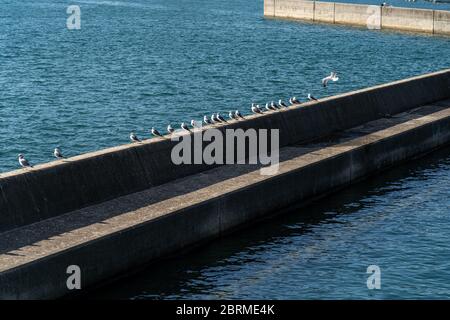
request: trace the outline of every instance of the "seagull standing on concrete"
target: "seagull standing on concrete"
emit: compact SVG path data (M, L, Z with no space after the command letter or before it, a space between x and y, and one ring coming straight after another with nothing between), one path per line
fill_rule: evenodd
M237 119L240 118L244 119L244 115L243 117L242 114L238 111L240 110L236 110L235 113Z
M158 137L163 137L158 130L153 127L151 129L151 134Z
M19 154L18 157L19 164L24 168L29 167L33 167L25 158L23 154Z
M230 119L233 120L238 120L236 115L235 115L234 111L230 111L229 114L228 113Z
M187 125L183 122L182 124L181 122L181 127L182 129L187 131L190 132L191 132L191 131Z
M272 109L270 105L268 104L270 103L266 103L265 108L267 111L272 111Z
M338 77L336 72L330 72L332 73L328 76L322 79L322 83L323 87L327 87L328 83L331 81L335 82L339 80L339 77Z
M280 105L278 106L285 107L289 107L280 99L278 103Z
M256 114L261 114L263 113L259 107L260 106L256 105L253 104L251 108L251 111Z
M271 105L271 106L273 110L278 110L276 109L282 108L274 102L272 100Z
M167 127L167 130L169 134L171 134L175 131L173 127L169 124Z
M141 140L137 137L135 133L131 132L130 135L130 140L133 142L140 142Z
M313 96L310 94L308 94L308 100L313 101L318 101L318 99L317 99Z
M191 125L193 128L197 127L197 124L195 120L191 120Z
M54 153L53 154L55 158L59 159L63 159L64 157L61 152L61 151L58 147L54 149Z
M205 115L203 119L204 123L208 125L212 123L210 119Z
M217 112L216 117L220 122L228 122L218 113Z

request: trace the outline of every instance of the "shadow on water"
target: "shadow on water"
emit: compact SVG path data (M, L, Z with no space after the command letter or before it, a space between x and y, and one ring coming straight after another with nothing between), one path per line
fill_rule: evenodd
M406 163L401 166L388 170L381 175L375 176L328 196L325 201L317 201L304 208L293 208L283 215L264 221L242 230L233 233L218 239L187 253L180 254L149 266L138 273L92 290L80 298L89 299L162 299L179 298L188 295L205 295L216 287L203 279L211 267L220 270L221 266L231 268L254 263L255 252L287 244L295 237L305 237L309 234L314 233L318 226L340 223L336 218L355 213L371 205L369 198L386 198L390 194L408 187L401 185L405 179L426 180L429 173L440 170L450 164L450 146L419 159ZM382 217L373 216L367 219L381 219Z

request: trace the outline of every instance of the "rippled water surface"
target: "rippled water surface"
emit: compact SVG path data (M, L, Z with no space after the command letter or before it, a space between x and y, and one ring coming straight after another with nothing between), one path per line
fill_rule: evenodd
M303 98L310 92L320 97L450 67L450 37L374 31L345 27L263 19L263 0L125 0L119 1L97 0L66 1L21 0L2 0L0 17L0 173L18 168L17 153L24 153L32 163L49 162L54 147L59 145L68 156L128 142L129 132L133 130L140 136L148 136L152 125L163 130L169 122L175 125L217 111L227 112L235 108L248 111L250 103L297 96ZM66 25L68 4L79 4L81 9L81 30L67 30ZM338 70L342 80L323 91L319 81L332 70Z
M446 68L450 65L450 37L367 30L357 28L267 19L262 18L263 0L138 0L130 1L86 0L80 1L2 0L0 17L0 173L17 168L16 156L21 151L34 163L50 161L53 147L60 146L68 156L128 142L128 134L132 129L140 136L148 136L150 126L161 128L217 111L226 111L237 108L247 111L250 103L297 96L303 98L310 92L318 96L330 95ZM450 150L446 149L428 158L405 165L379 177L345 190L318 204L238 232L191 253L154 266L131 278L90 294L91 298L253 298L450 298ZM382 273L382 290L367 291L365 270L370 263L380 266ZM81 30L68 31L66 25L68 4L80 4L82 14ZM325 90L320 87L320 79L332 70L340 72L341 80ZM396 0L390 2L397 5L445 9L449 4L411 3Z

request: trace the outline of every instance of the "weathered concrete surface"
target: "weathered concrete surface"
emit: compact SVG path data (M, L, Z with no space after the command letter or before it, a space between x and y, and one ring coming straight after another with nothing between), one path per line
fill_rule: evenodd
M277 0L275 2L275 16L280 17L297 19L308 20L313 20L314 16L314 1L285 0L281 1Z
M450 35L450 13L449 11L445 11L435 10L434 13L434 33L439 34L443 34Z
M335 15L334 20L336 24L348 24L360 26L367 26L368 20L371 15L370 6L368 5L362 5L342 3L335 3Z
M275 1L275 10L267 9L267 15L265 7L264 15L270 17L287 18L347 25L362 26L371 29L390 29L430 33L446 35L450 35L450 12L446 11L393 7L382 7L378 5L368 5L312 1L279 0L265 0L269 9Z
M433 10L405 8L387 7L382 7L382 28L389 29L396 29L409 31L413 31L433 33Z
M335 3L329 2L323 2L315 1L314 14L314 21L325 22L330 23L334 23L335 13Z
M450 99L386 119L379 119L343 132L331 142L286 147L281 150L280 172L272 176L261 176L257 166L223 166L192 176L177 180L146 190L0 234L0 299L52 298L68 294L66 283L67 277L66 270L69 265L78 265L81 269L83 287L97 283L196 242L215 237L232 228L254 220L297 201L302 201L321 194L387 167L450 142Z
M0 232L22 226L105 201L160 185L176 179L184 177L211 169L208 165L175 165L171 160L171 150L176 142L161 138L99 151L60 161L35 166L35 168L18 170L0 175ZM435 73L399 81L322 99L318 102L310 102L281 111L268 113L260 116L247 116L245 121L231 121L227 124L214 126L220 130L241 128L246 129L280 129L280 147L299 143L303 143L344 130L381 117L385 114L395 114L416 107L444 99L449 96L450 80L450 69Z
M264 3L264 16L275 16L275 0L265 0Z

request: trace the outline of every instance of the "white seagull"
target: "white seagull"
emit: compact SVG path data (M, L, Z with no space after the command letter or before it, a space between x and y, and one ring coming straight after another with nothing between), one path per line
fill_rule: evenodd
M64 156L63 156L61 151L58 147L54 149L54 153L53 154L55 158L60 159L64 158Z
M161 133L159 131L153 127L151 129L151 134L158 137L162 137Z
M167 130L169 134L171 134L175 131L173 127L169 124L167 127Z
M285 107L289 107L280 99L278 103L279 105L280 106Z
M191 122L190 122L192 127L195 127L193 128L197 127L197 124L195 120L191 120Z
M339 77L338 77L336 72L330 72L332 73L328 76L322 79L322 83L323 87L327 87L327 86L329 82L330 81L331 81L335 82L339 80Z
M308 94L308 99L311 101L318 101L318 99L317 99L313 96L310 94Z
M19 164L24 168L27 167L33 167L25 158L23 154L19 154L18 157Z
M207 125L212 123L210 119L205 115L203 119L204 123L207 124Z
M130 135L130 140L133 142L140 142L141 140L137 137L135 133L131 132Z
M253 113L257 114L261 114L263 113L259 107L259 105L252 105L252 108L251 109Z
M216 115L216 119L217 119L221 122L227 122L218 112Z
M182 129L187 131L190 132L191 132L191 131L187 125L183 122L182 124L181 122L181 127Z
M237 118L240 118L244 119L244 115L243 117L242 114L238 111L240 110L236 110L235 113L235 114Z
M270 103L266 103L265 108L267 111L271 111L272 109L269 104Z
M238 120L237 117L233 111L230 111L229 114L228 113L230 119L233 120Z

